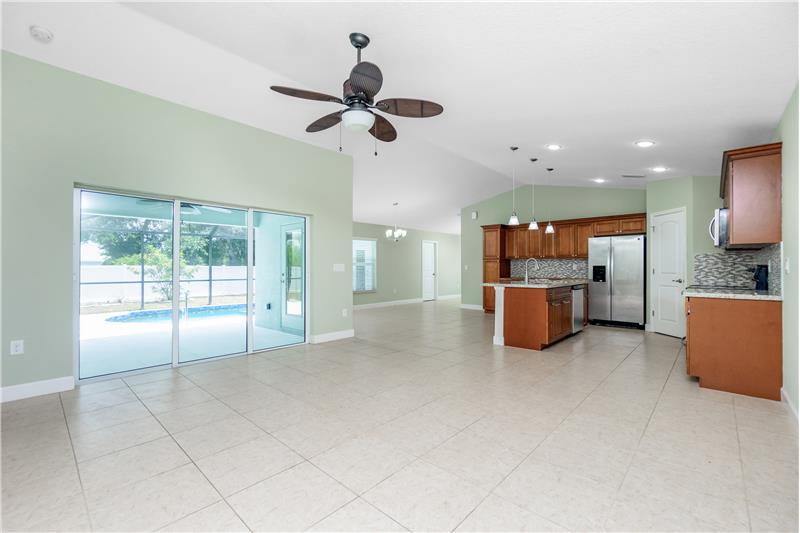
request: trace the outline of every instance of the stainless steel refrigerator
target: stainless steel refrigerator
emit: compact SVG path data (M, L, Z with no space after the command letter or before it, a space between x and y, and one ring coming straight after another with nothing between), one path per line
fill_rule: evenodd
M645 323L645 237L641 235L598 237L589 239L588 273L590 278L589 289L589 320L622 323L643 327Z

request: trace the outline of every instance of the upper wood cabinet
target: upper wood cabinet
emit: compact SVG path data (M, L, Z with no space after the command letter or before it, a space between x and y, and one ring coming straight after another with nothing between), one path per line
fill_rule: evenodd
M594 236L614 235L619 233L619 228L620 226L618 218L614 220L607 220L599 221L594 223Z
M575 225L575 257L588 257L588 240L594 236L594 223L580 223Z
M514 232L515 236L516 256L519 258L526 258L530 257L529 238L530 231L526 224L517 228Z
M637 217L635 218L623 218L619 220L620 227L618 231L622 234L633 234L646 233L646 217Z
M575 257L575 224L571 224L554 224L555 256L559 258L568 258Z
M777 243L781 241L781 142L727 151L723 154L723 163L720 189L724 204L729 210L728 216L729 224L729 246L739 247Z
M504 230L505 250L505 259L514 259L518 257L516 251L516 228L507 228Z
M498 225L484 226L483 241L483 254L484 258L491 258L498 259L504 255L505 244L504 237L501 232L501 225L497 224Z
M543 257L542 236L544 231L541 227L537 230L528 230L528 241L529 245L528 252L530 257L538 258Z

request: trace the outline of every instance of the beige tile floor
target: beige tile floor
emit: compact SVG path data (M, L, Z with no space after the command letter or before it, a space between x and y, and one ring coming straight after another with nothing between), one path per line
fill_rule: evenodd
M89 384L67 393L9 403L2 405L2 517L4 530L155 530L178 531L298 530L332 531L723 530L798 530L797 424L782 404L703 389L685 375L679 341L638 331L593 327L543 352L491 346L492 318L447 301L355 312L357 338L320 345L308 345Z

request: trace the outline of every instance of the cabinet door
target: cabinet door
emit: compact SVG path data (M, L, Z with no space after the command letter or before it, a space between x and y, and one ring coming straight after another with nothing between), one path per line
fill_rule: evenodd
M518 258L526 258L531 257L529 247L529 235L531 232L524 225L519 228L515 230L516 238L516 254Z
M566 298L561 301L561 323L560 334L564 335L571 333L572 329L572 302L571 297Z
M548 330L547 335L548 343L552 342L560 336L561 320L561 301L559 300L548 302L548 318L547 316Z
M483 282L488 283L494 282L498 282L500 277L500 260L484 260L483 267Z
M615 234L619 234L619 222L618 218L613 220L601 221L594 223L594 236L598 236Z
M561 258L570 258L575 256L575 224L554 224L555 234L555 256Z
M646 232L646 221L645 217L638 217L636 218L622 219L619 221L620 229L620 233L625 234L640 234Z
M528 257L540 258L543 257L543 252L542 237L543 231L541 228L537 230L528 230L528 240L529 246L528 253Z
M505 239L505 259L512 259L517 258L516 247L516 229L504 229Z
M733 161L728 179L730 190L729 243L733 245L764 244L781 242L781 154L773 154L764 156L741 159Z
M554 233L549 234L544 232L542 229L541 241L541 245L542 251L541 257L546 258L556 258L556 248L555 244Z
M686 373L691 376L692 374L691 370L690 355L692 345L691 324L691 315L690 306L691 298L685 298L686 332L685 358L686 368Z
M484 311L491 312L495 310L495 287L483 287L483 303Z
M580 224L576 224L575 231L575 257L588 257L588 240L594 236L594 224L590 223L584 223Z
M483 242L484 258L489 258L500 259L500 238L501 237L500 228L493 228L489 229L484 229Z

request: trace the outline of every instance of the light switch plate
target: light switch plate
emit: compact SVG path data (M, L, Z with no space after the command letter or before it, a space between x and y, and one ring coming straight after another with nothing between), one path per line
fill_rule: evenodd
M473 220L477 220L478 216L478 212L476 211L472 211L471 213L471 217Z
M24 354L24 340L12 340L10 343L10 355L20 355Z
M333 264L333 271L336 272L344 272L345 270L345 265L340 263L335 263L337 264Z

